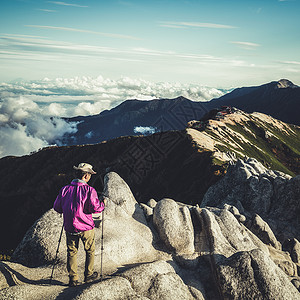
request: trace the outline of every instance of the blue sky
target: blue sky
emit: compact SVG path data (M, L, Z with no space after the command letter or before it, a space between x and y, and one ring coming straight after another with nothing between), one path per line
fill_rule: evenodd
M283 78L287 78L300 85L300 41L299 36L300 20L299 16L300 8L299 0L236 1L166 0L103 0L77 0L55 1L27 0L10 0L1 2L0 21L0 81L5 82L20 78L27 80L35 80L49 78L84 76L96 77L100 75L106 78L117 79L125 76L155 82L172 82L200 84L213 87L224 88L248 85L256 85Z
M205 101L219 97L232 88L262 84L282 78L286 78L300 85L300 53L299 24L300 0L203 1L199 0L96 0L2 0L0 14L0 157L7 155L23 155L52 144L60 144L64 134L76 131L76 127L60 118L81 115L92 115L113 107L128 99L176 98L181 95L195 101Z

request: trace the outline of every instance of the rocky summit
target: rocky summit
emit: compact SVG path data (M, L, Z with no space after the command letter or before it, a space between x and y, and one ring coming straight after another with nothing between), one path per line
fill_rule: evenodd
M60 247L52 283L49 282L63 221L60 215L50 209L29 229L15 251L10 262L2 261L0 265L0 299L146 299L210 299L299 299L300 270L299 223L297 218L300 208L299 176L294 177L267 169L255 159L238 160L230 166L226 175L208 190L201 205L188 205L170 198L163 198L158 201L151 199L146 204L138 204L128 184L115 172L106 173L104 184L104 191L109 200L103 216L95 215L96 231L96 270L101 271L101 250L100 241L102 226L104 231L103 276L101 280L71 288L67 287L68 279L66 268L66 250L64 233ZM84 261L84 251L81 246L78 259L81 279L83 279Z

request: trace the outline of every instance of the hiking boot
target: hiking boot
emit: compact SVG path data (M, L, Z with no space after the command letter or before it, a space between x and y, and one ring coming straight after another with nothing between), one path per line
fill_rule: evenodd
M81 284L79 282L78 280L71 280L70 278L69 283L69 287L75 287Z
M94 272L92 275L85 277L84 282L89 283L87 282L91 282L98 278L98 272Z

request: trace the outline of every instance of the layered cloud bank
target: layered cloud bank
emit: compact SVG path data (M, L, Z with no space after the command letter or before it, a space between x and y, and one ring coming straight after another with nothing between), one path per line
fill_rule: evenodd
M62 117L84 116L97 114L106 109L110 109L128 99L135 99L148 100L158 98L174 98L181 95L196 101L206 101L224 94L222 90L195 85L164 83L154 83L143 80L127 78L127 77L117 80L105 79L101 76L96 78L78 77L69 79L59 78L52 80L46 78L40 81L5 83L0 84L0 157L8 155L24 155L43 147L54 144L63 145L63 136L67 133L72 133L76 131L76 124L66 122Z
M76 132L76 123L69 123L60 118L47 115L43 109L35 102L23 96L16 96L15 94L7 93L0 93L0 157L8 155L23 155L52 144L56 144L60 145L63 137L66 133L71 133Z

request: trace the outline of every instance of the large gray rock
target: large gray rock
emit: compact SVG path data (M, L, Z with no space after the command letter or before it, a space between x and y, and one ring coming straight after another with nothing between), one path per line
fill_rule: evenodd
M256 249L260 249L265 253L289 276L297 276L297 265L293 262L289 253L265 244L251 231L242 224L238 222L234 215L226 209L210 208L201 209L195 208L194 212L201 224L202 230L199 234L200 245L197 249L200 253L215 254L215 260L221 259L224 257L228 257L240 251L250 251ZM179 261L182 265L182 261L187 265L197 264L198 258L190 261L181 257ZM197 239L197 234L195 238Z
M111 172L105 175L104 182L104 187L103 194L109 198L105 212L105 219L113 219L118 218L129 219L133 218L139 222L145 224L147 224L145 216L142 209L139 205L126 182L115 172Z
M269 247L270 255L270 256L274 263L278 266L289 276L297 276L297 265L293 262L289 253L288 252L279 250L273 247Z
M15 261L31 267L41 266L42 265L53 262L56 256L56 252L59 244L58 261L66 261L66 241L65 232L63 231L60 243L59 240L63 224L63 217L52 209L50 209L39 219L34 223L32 227L28 230L23 239L14 252L12 258Z
M170 264L165 261L158 261L151 263L147 264L143 264L137 267L128 270L119 275L130 281L131 285L138 294L143 295L147 295L150 288L151 288L153 279L157 276L175 272L174 268Z
M17 263L9 262L5 261L0 263L0 276L3 274L5 279L3 283L1 276L0 277L0 299L11 300L38 300L43 299L52 300L57 299L61 292L65 295L65 299L70 299L73 297L66 291L62 291L67 288L61 283L69 281L66 273L61 270L58 265L55 270L53 284L49 285L49 280L52 270L51 266L37 267L34 268L25 266ZM6 281L6 286L2 285Z
M167 300L171 299L178 300L190 300L194 299L188 288L179 276L173 273L168 273L170 274L158 275L153 281L153 283L149 291L150 295L151 295L151 299L156 300Z
M97 283L92 285L86 289L83 290L82 293L75 298L77 300L83 300L87 299L92 300L96 300L100 299L103 300L126 299L134 299L137 295L131 286L129 281L121 277L116 277L106 280L101 283Z
M227 259L224 259L217 267L220 288L225 299L239 299L248 300L257 299L266 300L270 299L295 300L300 299L300 294L281 269L277 267L271 259L262 251L258 249L245 252L239 252Z
M165 261L158 261L153 263L142 265L124 272L120 276L124 277L130 281L131 285L136 292L140 295L146 297L150 299L175 299L202 299L203 295L201 291L198 290L194 292L198 297L193 297L190 291L190 287L185 284L181 278L176 272L173 266L169 263Z
M295 263L300 264L300 244L298 240L294 238L289 241L289 244L288 249L290 253L292 259Z
M177 253L194 253L194 233L193 226L189 210L186 206L180 207L174 200L165 198L158 202L154 209L153 216L153 221L159 233L160 237L165 244L168 248L168 249Z
M300 245L299 240L298 242L295 238L296 241L294 247L292 248L291 255L292 260L296 263L300 265ZM300 272L299 275L300 277Z
M281 249L281 245L280 244L277 240L273 232L269 226L259 215L255 214L249 228L252 232L262 240L265 244L270 245L277 249Z
M129 264L133 262L145 261L150 261L156 258L157 253L153 246L153 235L151 230L148 226L145 215L142 209L135 199L128 185L118 174L111 172L106 175L104 179L104 193L109 199L104 214L104 229L105 233L104 238L104 258L107 264L116 267L125 264Z
M300 237L299 215L300 207L300 176L292 177L280 172L266 169L262 164L251 158L243 160L238 160L235 165L230 166L225 176L214 185L209 188L202 201L201 207L212 206L221 208L228 204L236 207L248 217L251 218L256 214L260 215L269 225L277 238L282 243L286 238Z
M194 212L200 221L202 229L200 233L200 245L197 250L202 253L217 254L219 258L223 256L228 257L239 251L249 251L258 248L262 249L264 252L269 253L268 247L246 228L243 224L239 223L233 214L226 209L210 208L202 208L204 209L195 208Z

